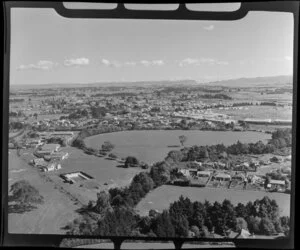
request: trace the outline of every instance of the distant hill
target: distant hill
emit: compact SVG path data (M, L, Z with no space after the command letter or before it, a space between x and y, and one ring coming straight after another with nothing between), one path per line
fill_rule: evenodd
M206 83L188 79L184 80L171 80L149 81L115 82L106 82L84 83L52 83L40 85L11 85L10 87L12 90L17 89L46 89L53 88L51 89L62 88L71 88L94 87L110 87L114 86L129 87L138 86L142 87L153 86L180 86L184 85L186 86L195 85L222 86L235 87L239 87L266 86L275 86L288 84L292 84L292 76L273 76L271 77L242 78L217 81Z
M190 80L189 79L185 80L168 80L152 81L148 81L116 82L106 82L84 83L52 83L40 85L11 85L10 88L13 89L38 89L59 88L72 88L93 87L103 87L110 86L108 87L117 86L125 86L123 87L130 86L142 86L144 87L149 86L153 86L157 85L160 86L165 85L163 86L170 85L195 85L198 83L194 80Z
M212 82L211 82L206 85L216 85L220 86L237 87L242 87L263 86L275 86L280 85L291 84L292 86L293 77L291 76L281 75L283 76L260 77L252 78L242 78L225 80Z

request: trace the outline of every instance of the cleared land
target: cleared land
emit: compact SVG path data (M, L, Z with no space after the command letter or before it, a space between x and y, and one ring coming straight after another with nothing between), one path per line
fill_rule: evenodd
M92 136L85 139L87 146L100 149L101 145L106 141L112 142L115 146L114 153L121 157L126 157L130 155L137 157L140 160L150 163L161 161L166 157L169 151L174 150L178 150L178 148L171 148L170 145L180 145L178 137L181 135L185 135L187 139L185 146L200 145L212 145L222 143L225 145L230 145L237 142L239 140L242 142L256 142L260 140L264 142L271 138L270 134L255 132L208 131L190 130L186 131L178 130L159 130L149 131L127 131L103 134Z
M212 203L216 201L221 202L225 199L229 200L235 205L240 202L245 204L250 201L254 201L257 199L261 199L265 196L269 196L271 199L275 199L278 204L281 215L290 215L290 195L282 193L270 193L258 191L240 191L216 188L208 188L186 187L182 187L165 185L156 189L151 192L138 204L136 208L140 214L145 215L149 212L150 209L156 209L161 212L163 209L167 209L171 203L179 199L180 196L182 195L189 198L193 201L199 201L203 202L206 200Z

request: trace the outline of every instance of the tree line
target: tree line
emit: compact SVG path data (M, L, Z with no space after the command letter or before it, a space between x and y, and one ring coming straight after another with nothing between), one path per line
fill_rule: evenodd
M260 200L258 199L253 202L249 201L246 205L239 203L235 206L230 201L225 199L222 203L218 202L211 203L207 201L203 202L197 201L193 202L188 198L181 197L176 201L170 204L169 208L159 212L155 210L150 210L148 215L144 216L137 215L132 206L128 204L112 202L112 198L115 202L119 194L111 198L115 191L112 191L108 194L104 192L99 196L95 206L89 208L100 216L95 220L85 217L78 219L67 225L68 234L79 234L109 236L127 236L170 237L204 237L209 238L214 233L227 237L231 231L239 233L242 229L248 230L250 233L260 235L271 235L281 233L289 234L289 229L290 221L288 216L279 216L279 211L278 204L273 200L266 196Z

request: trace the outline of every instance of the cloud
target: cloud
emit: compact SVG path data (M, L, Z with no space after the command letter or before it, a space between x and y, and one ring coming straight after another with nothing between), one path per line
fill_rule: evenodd
M214 29L214 25L209 25L207 26L203 26L203 29L209 31L213 30Z
M90 63L88 58L77 58L73 59L67 59L64 61L64 65L67 66L82 66L89 65L89 63Z
M165 65L165 62L162 60L154 60L150 61L146 60L141 60L140 63L145 66L161 66Z
M226 61L221 61L211 58L187 58L177 62L180 67L188 66L189 65L193 65L197 66L205 64L212 65L216 65L214 64L221 65L226 65L230 64Z
M106 59L102 59L101 62L103 64L106 66L111 67L121 67L123 64L117 61L111 61Z
M59 65L58 64L58 63L46 60L41 60L36 63L36 64L21 65L16 69L19 70L31 70L29 69L38 70L50 70Z

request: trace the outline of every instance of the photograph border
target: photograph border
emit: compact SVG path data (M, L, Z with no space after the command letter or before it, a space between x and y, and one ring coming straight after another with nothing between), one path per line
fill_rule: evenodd
M174 242L176 248L181 247L184 242L232 242L238 247L265 248L294 248L295 216L295 181L297 158L297 132L297 104L298 90L297 86L298 80L298 51L299 7L300 5L298 1L272 1L266 2L245 0L241 4L241 8L232 12L212 12L192 11L187 9L184 4L180 4L178 9L173 11L141 10L129 10L124 7L124 3L119 3L116 1L79 1L86 2L118 3L117 8L110 10L91 10L69 9L65 8L62 2L50 2L30 1L26 2L10 1L3 2L4 13L4 63L3 96L2 149L2 204L1 215L2 219L1 228L1 245L8 246L59 246L60 242L65 238L94 239L109 239L115 244L115 248L119 248L121 244L124 240L133 240L159 242L163 241ZM118 237L74 235L24 234L16 234L8 233L8 137L9 91L10 54L11 20L11 8L52 8L60 15L67 18L108 18L131 19L154 19L177 20L237 20L246 16L249 11L271 11L292 13L294 20L294 32L293 81L293 88L292 147L292 170L290 218L290 235L288 238L266 239L222 239L200 238L171 238L149 237ZM221 1L198 1L196 3L225 3ZM142 1L124 1L127 3L150 3ZM178 3L177 1L163 2L164 3ZM233 0L229 3L236 2L242 2Z

